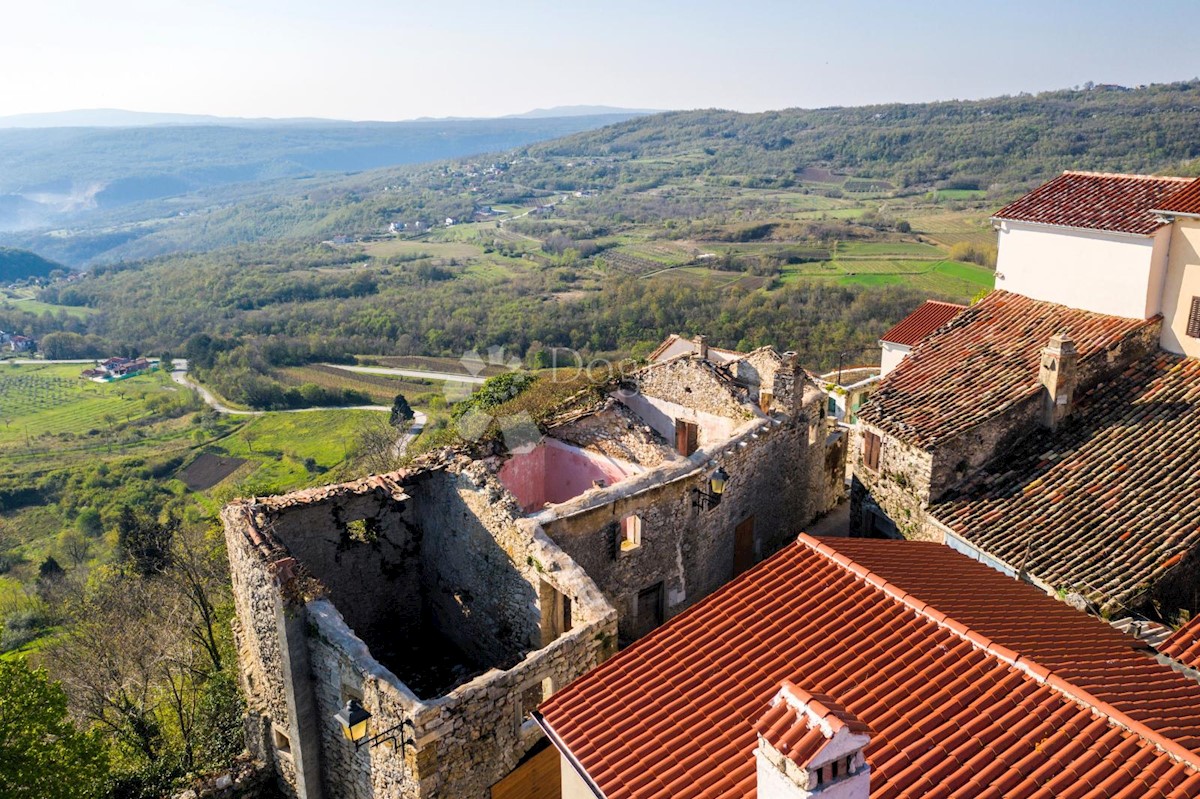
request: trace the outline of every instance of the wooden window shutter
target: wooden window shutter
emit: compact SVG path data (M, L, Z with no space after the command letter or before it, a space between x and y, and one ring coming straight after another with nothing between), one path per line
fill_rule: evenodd
M881 444L881 440L879 436L872 432L866 432L864 436L864 450L863 455L864 465L868 468L874 470L878 469Z
M698 446L698 425L681 420L676 420L675 424L676 440L676 449L678 453L684 456L688 456L694 453Z
M1193 338L1200 338L1200 296L1192 297L1189 315L1186 330L1186 335Z
M619 522L614 521L607 526L606 530L610 559L615 560L617 559L619 552L621 533Z

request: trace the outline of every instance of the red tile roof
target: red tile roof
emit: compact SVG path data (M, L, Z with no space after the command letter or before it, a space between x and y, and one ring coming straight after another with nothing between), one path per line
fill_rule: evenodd
M932 300L928 300L881 336L879 340L909 346L913 346L935 331L953 318L967 306Z
M1077 590L1114 611L1147 603L1143 592L1177 567L1188 569L1188 553L1200 547L1200 360L1160 352L1128 368L1125 372L1076 397L1076 406L1057 432L1032 436L980 470L930 510L936 518L970 543L1015 568L1023 564L1028 573L1054 587Z
M1075 797L1083 799L1126 797L1194 797L1200 795L1200 756L1194 749L1193 714L1200 687L1136 651L1141 643L939 544L917 542L802 538L549 699L540 709L542 722L609 799L676 797L755 797L756 726L785 680L832 698L871 730L866 756L872 769L871 797L885 797ZM1131 653L1148 664L1135 678L1147 705L1135 703L1125 670L1107 678L1102 665L1108 656L1123 669ZM1162 700L1174 690L1174 705Z
M1186 624L1169 637L1159 649L1162 653L1191 668L1200 670L1200 615L1196 615Z
M1067 330L1074 341L1081 360L1116 344L1129 334L1158 320L1139 320L1108 316L1032 299L1004 291L993 291L979 302L967 308L917 346L883 381L859 414L860 419L919 447L929 447L987 420L1042 390L1038 378L1041 351L1053 335Z
M1155 206L1155 210L1171 213L1189 214L1200 215L1200 178L1198 178L1166 197L1163 201Z
M997 211L993 218L1051 225L1150 235L1164 224L1152 211L1166 198L1190 182L1189 178L1162 177L1068 171Z

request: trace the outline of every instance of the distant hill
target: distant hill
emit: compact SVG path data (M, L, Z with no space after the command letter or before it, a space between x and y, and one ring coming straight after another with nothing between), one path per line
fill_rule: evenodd
M64 266L41 257L32 252L16 249L0 247L0 283L8 283L35 277L46 277L54 270L66 270Z
M142 112L117 109L82 109L56 112L32 113L7 116L0 116L0 128L116 127L132 127L178 125L262 125L335 123L340 121L306 118L282 120L265 118L237 118L206 115Z
M23 129L36 128L83 127L94 128L176 126L212 126L257 127L404 124L400 122L358 121L313 117L271 118L267 117L228 117L213 115L143 112L118 109L78 109L63 111L0 116L0 129L18 128ZM598 105L573 105L536 109L522 113L503 115L497 119L546 119L563 117L606 116L610 115L631 116L661 113L661 110L635 109ZM470 121L486 121L484 117L422 117L415 122Z
M610 114L637 116L663 113L662 109L635 109L596 105L573 105L534 109L525 113L508 115L501 118L510 119L534 119L564 117L587 116Z
M683 111L634 118L622 123L529 147L528 154L538 157L606 158L621 161L679 159L675 173L743 175L766 186L781 184L811 166L861 177L886 179L900 186L927 186L951 179L989 184L1025 185L1069 169L1145 172L1172 169L1200 156L1200 80L1134 88L1103 86L979 100L786 110L749 114L718 110Z
M166 124L131 127L72 127L12 128L0 130L0 232L80 222L81 215L126 204L171 197L206 188L310 176L325 172L352 172L501 151L629 119L630 113L544 118L378 123L315 122L299 120L259 125L195 124Z

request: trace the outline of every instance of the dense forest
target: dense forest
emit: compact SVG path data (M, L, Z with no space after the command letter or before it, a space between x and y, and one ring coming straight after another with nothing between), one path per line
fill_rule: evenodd
M49 277L56 269L65 273L66 269L62 265L46 259L32 252L10 248L0 247L0 283L8 283L26 280L33 278L42 278Z

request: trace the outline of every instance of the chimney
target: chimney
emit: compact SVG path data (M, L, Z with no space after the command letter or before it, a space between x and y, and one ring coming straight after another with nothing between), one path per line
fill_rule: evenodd
M1071 410L1072 399L1077 380L1077 370L1078 356L1073 342L1065 331L1053 336L1047 346L1042 350L1039 374L1039 381L1044 388L1043 401L1042 426L1054 431Z
M804 391L806 380L803 370L799 367L797 352L788 351L781 354L782 362L775 373L772 387L770 391L772 398L787 408L789 413L796 414L802 411L804 404Z
M707 337L704 335L699 335L695 337L694 342L697 354L702 359L708 360L709 350L707 342Z
M826 695L806 692L786 680L756 724L759 745L755 751L756 764L757 796L761 799L868 799L870 790L870 768L863 753L870 739L868 728L841 705Z

